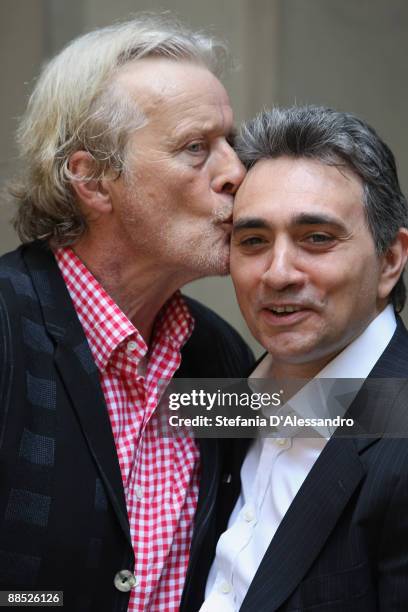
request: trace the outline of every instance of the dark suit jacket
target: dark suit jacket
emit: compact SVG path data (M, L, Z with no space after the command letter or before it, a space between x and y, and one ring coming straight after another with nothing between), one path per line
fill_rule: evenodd
M64 591L64 609L68 612L117 612L126 610L129 594L118 591L113 584L115 573L122 569L133 571L134 561L122 481L108 415L92 355L55 260L44 244L34 242L0 258L0 589L51 589ZM177 374L183 377L230 377L242 375L251 364L251 354L234 330L213 313L196 302L187 300L197 325L182 353L182 365ZM204 440L200 443L202 474L186 592L191 590L191 574L201 575L195 590L202 589L220 528L214 510L223 486L224 448L217 440Z
M260 565L241 607L241 612L406 612L408 608L408 438L407 416L408 408L408 334L400 320L395 334L350 408L349 415L358 417L357 437L346 438L334 437L326 445L285 515ZM391 436L364 437L364 431L370 431L373 420ZM406 437L396 438L395 431Z

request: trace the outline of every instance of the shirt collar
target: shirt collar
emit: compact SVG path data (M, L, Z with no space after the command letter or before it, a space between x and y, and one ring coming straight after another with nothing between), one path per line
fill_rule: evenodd
M318 378L350 378L365 379L369 374L389 343L396 329L396 320L393 307L390 303L367 327L363 332L317 374Z
M330 413L343 417L371 371L389 343L396 329L396 320L393 307L390 303L367 327L363 332L317 374L315 380L310 382L299 394L299 398L292 398L295 402L290 401L291 406L295 406L297 412L313 407L312 411L319 416L331 416ZM315 427L316 431L327 439L332 435L335 428L330 427Z
M55 257L79 318L96 364L100 372L104 372L114 352L123 342L131 337L136 344L133 354L136 359L142 359L148 353L148 347L141 334L123 312L70 247L63 247L54 252ZM165 304L159 312L153 332L153 344L167 338L179 351L189 338L194 328L194 320L181 294L178 290Z

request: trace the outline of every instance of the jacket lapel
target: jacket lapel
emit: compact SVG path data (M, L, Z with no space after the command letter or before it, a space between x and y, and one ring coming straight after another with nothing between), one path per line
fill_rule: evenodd
M82 328L76 314L68 292L52 253L45 246L35 245L25 249L24 257L42 308L46 329L56 344L55 361L66 390L69 396L86 440L120 524L130 543L130 534L122 480L116 449L106 405L100 385L98 372Z
M332 529L335 525L348 501L363 477L365 472L353 440L332 439L326 446L297 494L279 527L263 559L253 580L240 610L244 612L267 610L271 612L278 609L297 586L319 553Z
M58 344L55 356L57 366L87 442L90 452L98 468L108 496L117 515L120 524L129 542L130 542L130 533L123 487L122 479L108 413L96 370L86 369L90 359L93 365L92 357L87 355L86 351L90 351L89 346L84 344L73 347L68 340L68 335ZM79 357L78 352L85 353Z

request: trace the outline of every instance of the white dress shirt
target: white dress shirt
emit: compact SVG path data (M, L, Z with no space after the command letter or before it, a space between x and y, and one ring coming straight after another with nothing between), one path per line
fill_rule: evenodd
M241 469L241 492L230 518L227 529L220 538L217 546L215 559L211 568L206 587L206 599L199 612L234 612L238 611L266 551L285 514L329 438L331 433L319 437L307 438L298 437L288 438L257 438L249 450ZM349 345L318 374L317 378L334 379L339 378L355 379L354 396L390 341L396 327L393 308L390 304L371 323L362 334ZM299 404L310 406L312 385L307 392L306 386L290 402L298 411ZM265 366L264 359L251 376L264 376Z

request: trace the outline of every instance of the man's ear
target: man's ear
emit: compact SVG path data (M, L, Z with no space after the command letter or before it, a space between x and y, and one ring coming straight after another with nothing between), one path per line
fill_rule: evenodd
M395 239L382 256L382 260L381 271L378 289L378 296L381 300L387 298L398 281L404 269L408 256L408 229L404 228L400 228Z
M89 152L79 150L72 154L69 160L68 166L71 176L71 184L79 200L84 208L84 213L94 217L111 212L112 208L110 193L106 186L106 182L100 178L89 178L95 175L95 161Z

